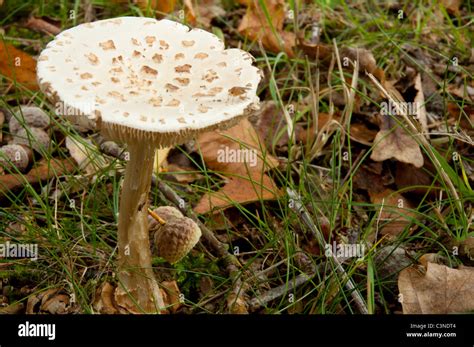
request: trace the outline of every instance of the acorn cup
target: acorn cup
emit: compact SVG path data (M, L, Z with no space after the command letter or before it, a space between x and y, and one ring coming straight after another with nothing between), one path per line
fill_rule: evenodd
M155 254L163 258L172 264L177 262L187 255L196 244L201 236L201 231L199 227L191 218L183 217L180 211L173 207L165 206L156 209L154 212L162 218L165 222L165 224L157 223L154 238Z

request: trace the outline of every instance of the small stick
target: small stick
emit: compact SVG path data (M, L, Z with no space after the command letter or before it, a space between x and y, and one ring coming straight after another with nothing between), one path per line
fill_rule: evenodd
M166 223L167 222L152 210L149 208L148 207L148 212L150 216L160 223L161 225L165 225Z
M316 270L308 275L304 273L297 276L294 280L289 282L273 288L267 291L258 297L254 298L250 301L249 306L250 311L254 311L265 305L269 302L280 297L293 290L305 283L311 280L317 272Z
M301 217L304 223L308 226L315 236L317 240L324 250L326 248L327 243L325 240L323 235L317 228L311 218L308 212L301 202L299 197L296 192L289 188L287 188L287 192L290 198L293 199L294 203L291 208ZM335 266L336 271L345 283L346 288L349 290L359 312L363 314L369 314L368 309L364 300L352 281L348 276L338 259L331 251L331 258Z

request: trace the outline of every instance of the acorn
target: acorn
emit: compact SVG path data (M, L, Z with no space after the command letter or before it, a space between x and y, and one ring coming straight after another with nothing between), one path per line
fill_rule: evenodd
M17 144L21 145L30 146L37 152L41 154L43 151L47 150L50 144L50 138L46 131L40 128L33 128L28 129L28 130L24 128L20 129L13 137L13 144ZM28 131L30 132L28 135Z
M35 106L20 106L21 113L19 109L14 116L10 117L9 122L9 127L10 133L14 135L18 133L23 127L46 129L50 124L50 119L48 115L40 108Z
M0 147L0 166L6 171L15 172L14 166L20 171L25 171L29 164L32 158L32 151L27 147L21 145L15 144L11 144Z
M197 244L201 235L201 231L198 225L192 219L185 217L179 218L171 218L166 220L166 224L159 226L155 234L154 241L156 255L162 257L170 263L176 263L189 253L192 248Z

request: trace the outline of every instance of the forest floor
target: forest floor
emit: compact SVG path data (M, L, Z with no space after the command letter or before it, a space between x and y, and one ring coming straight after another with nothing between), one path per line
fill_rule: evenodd
M127 15L167 18L214 33L228 46L251 52L264 75L258 89L261 108L229 130L207 132L187 143L158 151L150 198L150 209L169 204L202 224L203 238L186 257L173 265L154 254L153 270L172 313L273 313L335 314L454 313L474 311L474 246L473 211L474 153L473 149L474 89L473 9L469 2L439 0L424 2L378 1L370 6L365 2L274 0L130 1L26 1L0 0L0 161L0 313L119 313L112 291L116 284L117 228L120 193L126 159L125 147L104 140L96 130L76 127L51 105L36 83L36 57L59 32L82 23ZM25 120L18 106L35 106L47 114L47 123ZM6 146L17 141L22 131L26 157L7 159ZM22 258L12 253L13 245L30 247Z

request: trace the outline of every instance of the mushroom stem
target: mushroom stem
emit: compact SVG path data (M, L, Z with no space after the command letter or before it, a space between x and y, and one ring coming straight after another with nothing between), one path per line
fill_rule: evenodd
M160 290L154 276L151 264L151 256L147 215L148 215L148 196L150 188L155 148L144 140L143 142L129 143L128 149L129 153L129 161L126 168L120 205L118 236L118 274L119 280L130 297L133 309L135 305L146 313L159 312L165 307Z

